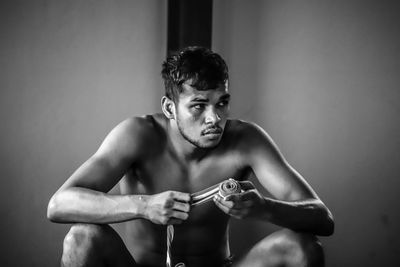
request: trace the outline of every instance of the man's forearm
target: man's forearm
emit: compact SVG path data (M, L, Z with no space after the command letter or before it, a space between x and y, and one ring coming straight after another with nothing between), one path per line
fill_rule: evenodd
M289 202L287 201L282 201L269 198L265 198L265 208L263 213L265 218L269 221L280 226L297 231L303 231L312 233L316 235L320 235L327 236L333 234L334 226L333 218L330 212L320 200L315 199L300 201Z
M143 217L143 211L145 207L145 203L140 196L134 195L112 195L84 188L74 187L60 191L53 196L49 203L48 210L48 217L51 221L61 223L75 223L79 222L88 223L108 223L106 224L121 222Z

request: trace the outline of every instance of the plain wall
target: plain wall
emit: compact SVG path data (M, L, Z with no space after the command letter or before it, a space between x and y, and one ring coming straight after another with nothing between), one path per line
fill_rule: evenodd
M291 164L306 178L333 213L336 221L336 232L331 238L321 238L326 250L328 267L359 266L398 266L400 249L400 219L398 199L400 188L399 172L400 160L400 62L400 7L397 1L227 1L218 0L214 2L213 48L227 58L230 68L230 83L232 95L232 116L253 120L267 130ZM247 224L235 223L233 250L242 249L271 230L271 226L265 223L255 223L245 230Z
M215 0L214 5L213 47L227 59L231 72L232 116L256 121L269 132L293 166L303 174L335 215L337 229L333 237L322 238L327 254L327 266L395 266L400 246L398 205L396 201L399 185L397 170L400 165L399 86L399 9L395 1L233 1ZM158 111L162 85L159 75L161 62L166 52L166 1L83 1L73 0L31 1L0 1L0 138L1 142L0 161L0 209L1 213L0 266L57 266L61 251L62 240L69 226L50 223L45 217L48 199L73 171L93 153L110 129L126 117ZM257 222L233 222L233 250L239 253L254 242L275 229L273 225Z
M128 117L158 111L160 99L163 89L160 74L162 61L166 51L166 1L120 1L98 1L62 0L27 1L0 1L0 8L0 138L1 142L0 159L0 207L1 211L0 266L59 266L63 238L70 226L50 223L46 217L47 204L51 196L76 168L96 150L107 133L118 123Z

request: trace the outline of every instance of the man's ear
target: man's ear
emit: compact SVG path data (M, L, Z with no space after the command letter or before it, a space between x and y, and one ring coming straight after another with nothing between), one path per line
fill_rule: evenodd
M161 104L162 110L165 116L169 119L175 119L175 104L171 99L166 96L163 96L161 100Z

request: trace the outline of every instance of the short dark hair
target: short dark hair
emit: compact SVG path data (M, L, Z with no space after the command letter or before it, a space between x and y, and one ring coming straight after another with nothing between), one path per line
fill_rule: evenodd
M186 81L192 79L192 86L199 90L208 90L217 88L220 84L224 84L228 79L228 69L226 64L220 55L207 48L196 46L192 46L183 49L168 57L162 64L162 77L164 81L165 91L165 95L174 101L177 101L179 95L182 91L182 84Z

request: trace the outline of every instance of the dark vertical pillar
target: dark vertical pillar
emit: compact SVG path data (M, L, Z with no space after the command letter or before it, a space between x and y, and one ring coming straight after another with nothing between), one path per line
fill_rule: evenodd
M212 0L168 0L168 28L167 53L170 54L184 47L197 45L211 48L212 20Z

